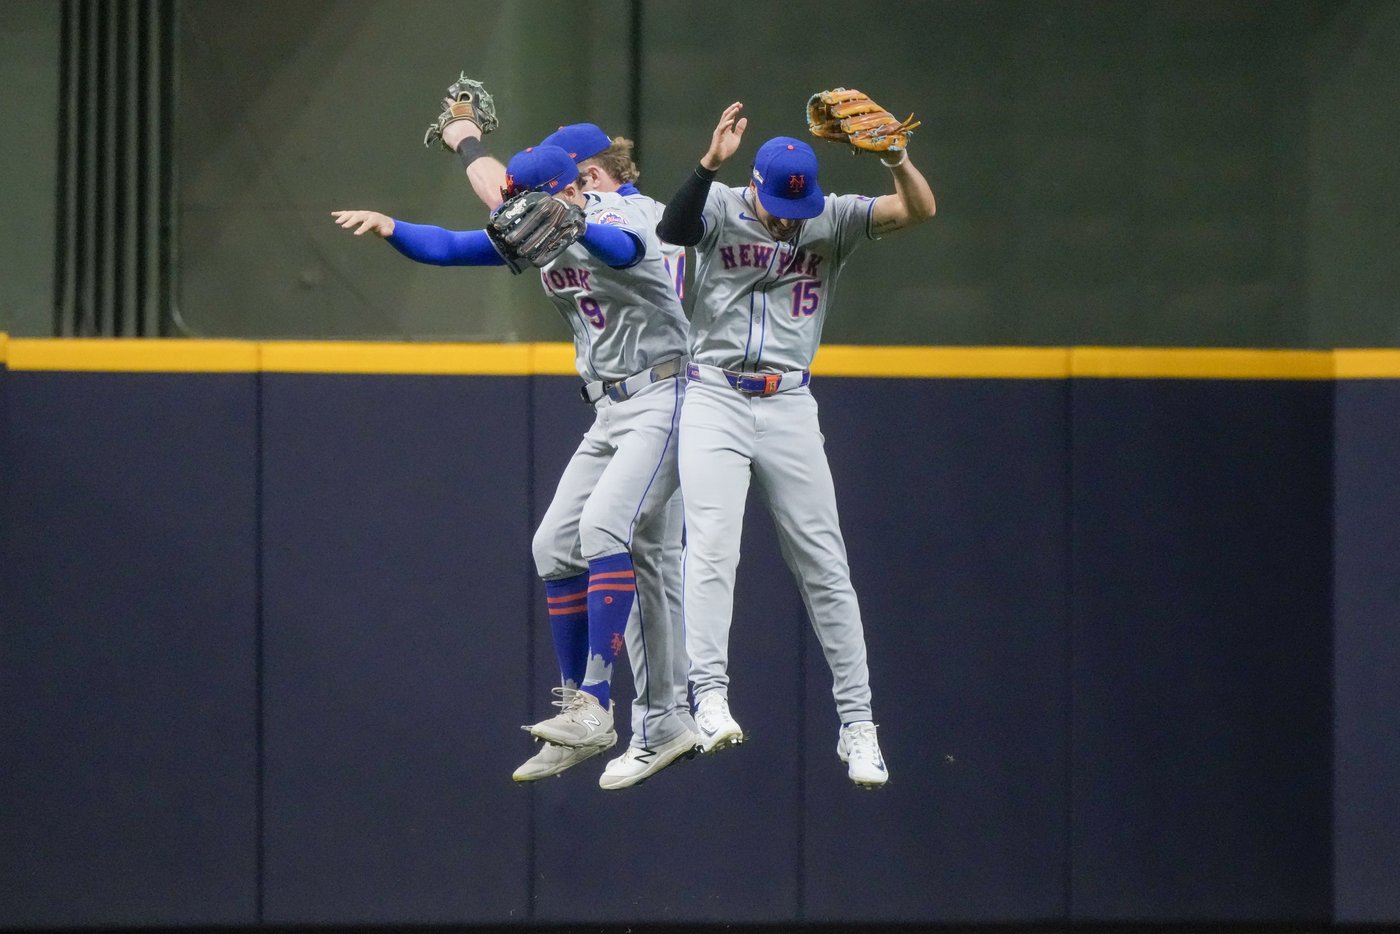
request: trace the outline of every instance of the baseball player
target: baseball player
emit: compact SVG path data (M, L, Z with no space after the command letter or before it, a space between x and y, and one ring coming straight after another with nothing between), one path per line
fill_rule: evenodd
M507 170L487 149L482 136L496 124L494 102L481 83L463 75L447 91L442 112L425 137L425 144L437 138L445 148L456 154L476 195L489 210L499 207ZM652 229L659 220L663 206L640 192L635 185L640 173L632 157L633 143L622 137L611 137L591 122L562 126L542 140L540 145L558 145L577 161L580 172L579 185L584 192L614 192L653 214ZM637 591L637 612L647 611L658 617L669 613L676 634L682 632L681 554L684 519L679 489L668 505L668 528L659 555L646 548L634 550ZM672 696L664 698L655 690L645 697L640 692L634 703L666 706L692 726L687 685L689 662L681 636L672 637L673 654ZM658 242L665 268L674 279L677 296L682 298L685 278L685 248ZM547 747L516 773L518 781L546 766L555 752ZM639 653L635 645L641 634L630 623L627 640L636 682ZM566 647L555 645L562 658ZM659 596L664 592L665 610Z
M744 507L751 479L773 515L784 559L791 570L833 676L833 690L840 721L837 752L857 786L879 787L889 778L873 720L862 620L851 579L809 371L842 269L853 250L863 242L916 225L933 216L936 202L927 182L901 149L881 159L893 178L893 192L877 197L822 194L815 154L807 143L787 136L770 139L758 149L747 186L712 185L719 167L736 153L747 124L738 101L723 111L706 153L666 207L657 233L668 242L697 247L696 304L692 311L687 395L681 419L680 468L686 523L684 622L696 703L695 719L706 752L743 742L744 734L728 708L728 640Z
M673 629L659 568L667 523L666 507L676 490L676 428L683 391L685 318L654 232L654 210L614 192L582 192L577 164L559 146L539 145L517 154L504 169L506 194L542 190L583 210L588 222L579 241L540 266L545 292L572 328L584 397L595 409L595 420L567 467L533 542L536 567L543 579L561 672L560 715L525 728L546 744L512 776L521 782L557 774L616 744L610 693L611 670L626 636L637 691L631 744L624 754L608 763L599 782L604 789L624 788L644 780L680 758L694 755L698 742L685 703L684 672L677 663L679 633ZM442 265L498 265L506 261L485 231L451 231L397 221L371 211L334 212L338 224L359 234L374 230L411 259ZM628 626L644 568L655 590Z

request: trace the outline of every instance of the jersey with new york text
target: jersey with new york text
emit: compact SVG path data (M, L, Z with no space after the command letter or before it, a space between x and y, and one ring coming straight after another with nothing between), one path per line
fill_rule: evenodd
M654 233L660 209L654 200L642 194L623 195L613 192L587 192L585 214L588 222L618 226L636 236L644 247L640 260L628 268L612 269L577 242L540 271L543 288L573 332L578 373L585 381L622 379L685 353L687 324L674 279L674 259Z
M847 258L859 243L872 238L870 226L874 200L863 195L827 195L821 214L802 222L797 234L787 243L775 240L754 213L749 188L711 185L703 213L704 233L697 246L696 303L691 316L690 357L696 362L744 372L774 372L809 368L818 348L824 320L834 298L838 276Z

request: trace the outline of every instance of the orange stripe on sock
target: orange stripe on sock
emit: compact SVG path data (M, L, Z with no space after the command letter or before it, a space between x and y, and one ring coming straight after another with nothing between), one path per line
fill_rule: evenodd
M634 592L636 589L634 584L610 583L604 583L590 586L588 591L591 593L597 591L611 591Z
M630 570L623 570L625 571L607 572L599 573L590 575L590 582L599 580L624 578L629 579L634 579L634 572Z
M559 604L579 600L583 600L586 596L585 592L580 591L579 593L553 597L547 597L547 602L551 604Z
M557 615L572 615L584 613L587 609L586 605L581 605L577 607L557 608L551 606L548 610L548 614L552 616Z

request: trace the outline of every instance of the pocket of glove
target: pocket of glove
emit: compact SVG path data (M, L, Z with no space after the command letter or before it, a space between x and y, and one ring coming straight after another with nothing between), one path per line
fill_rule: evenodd
M442 103L443 108L436 119L427 129L423 142L426 148L436 141L444 148L449 148L443 138L443 130L450 124L460 120L467 120L477 125L484 136L499 126L493 97L478 80L468 78L463 71L457 80L447 90L447 94Z
M586 229L586 221L582 210L577 206L539 191L526 191L506 201L493 215L486 228L487 234L512 270L518 275L528 266L543 267L556 258L578 239Z

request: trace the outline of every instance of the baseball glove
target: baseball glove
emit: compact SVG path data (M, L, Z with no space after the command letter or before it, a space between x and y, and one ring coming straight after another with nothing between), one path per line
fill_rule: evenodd
M526 191L507 200L492 216L486 227L487 234L515 273L521 273L526 266L543 267L558 256L586 231L585 215L579 207L540 191Z
M479 81L469 78L462 72L457 80L447 90L447 96L442 100L443 109L434 123L429 126L423 140L425 148L436 141L445 148L449 148L442 137L443 131L449 124L461 120L469 120L480 128L483 136L499 126L493 98Z
M902 123L860 90L838 88L811 95L807 105L809 130L815 136L830 141L845 142L857 149L874 152L901 151L905 149L913 130L922 124L911 115Z

